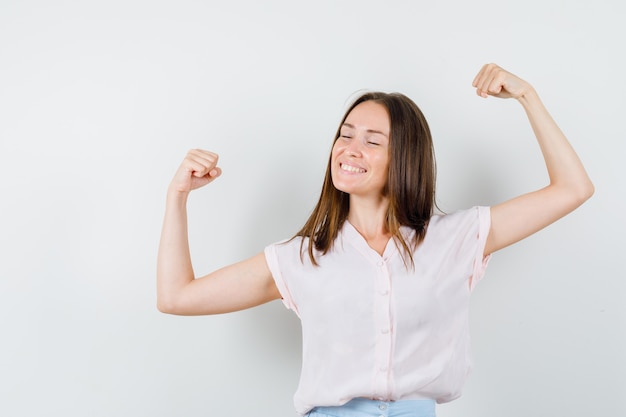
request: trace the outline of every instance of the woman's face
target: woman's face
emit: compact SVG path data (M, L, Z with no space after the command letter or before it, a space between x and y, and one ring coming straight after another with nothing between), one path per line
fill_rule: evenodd
M389 162L389 146L390 124L389 116L385 107L373 101L366 101L356 106L349 114L340 130L340 136L336 141L332 149L331 166L331 173L334 186L339 190L355 196L372 197L380 197L386 184Z

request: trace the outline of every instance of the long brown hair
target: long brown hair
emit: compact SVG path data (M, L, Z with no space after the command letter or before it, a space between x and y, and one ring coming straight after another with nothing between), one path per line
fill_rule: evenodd
M413 265L412 252L424 238L429 220L432 216L435 205L435 193L436 167L431 133L424 115L415 103L403 94L397 93L369 92L358 97L345 113L334 137L333 146L340 135L341 128L351 111L360 104L366 101L373 101L384 106L389 114L390 124L389 168L386 187L383 191L390 201L386 216L386 227L396 241L402 248L406 265L408 257ZM331 174L331 151L320 197L310 217L295 237L309 238L308 253L313 264L318 266L313 249L325 254L330 250L349 212L349 195L337 189L333 184ZM408 226L416 232L408 243L400 232L400 226ZM305 238L300 245L303 249Z

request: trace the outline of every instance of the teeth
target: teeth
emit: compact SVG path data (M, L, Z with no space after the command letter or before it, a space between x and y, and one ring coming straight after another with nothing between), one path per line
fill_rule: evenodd
M365 171L365 169L359 168L344 164L341 164L341 168L346 171L356 173L364 173Z

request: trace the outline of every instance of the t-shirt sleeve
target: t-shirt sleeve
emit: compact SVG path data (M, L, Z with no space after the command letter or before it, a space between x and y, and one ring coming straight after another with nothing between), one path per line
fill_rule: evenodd
M477 240L475 250L473 270L469 283L470 287L470 290L473 290L477 284L483 277L491 255L484 256L484 251L491 224L490 207L479 206L474 208L477 212L477 229L478 227Z
M298 315L298 309L290 292L288 284L283 274L283 270L281 267L281 254L285 255L281 249L285 249L285 242L280 242L269 245L265 248L264 252L267 264L281 296L284 304L287 308L292 310Z

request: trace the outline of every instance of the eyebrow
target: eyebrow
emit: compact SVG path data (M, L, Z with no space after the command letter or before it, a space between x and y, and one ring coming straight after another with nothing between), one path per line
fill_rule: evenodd
M381 131L373 129L367 129L366 132L371 133L379 134L384 136L387 137L389 136ZM350 128L355 129L355 126L351 124L347 123L343 123L342 127L344 126Z

